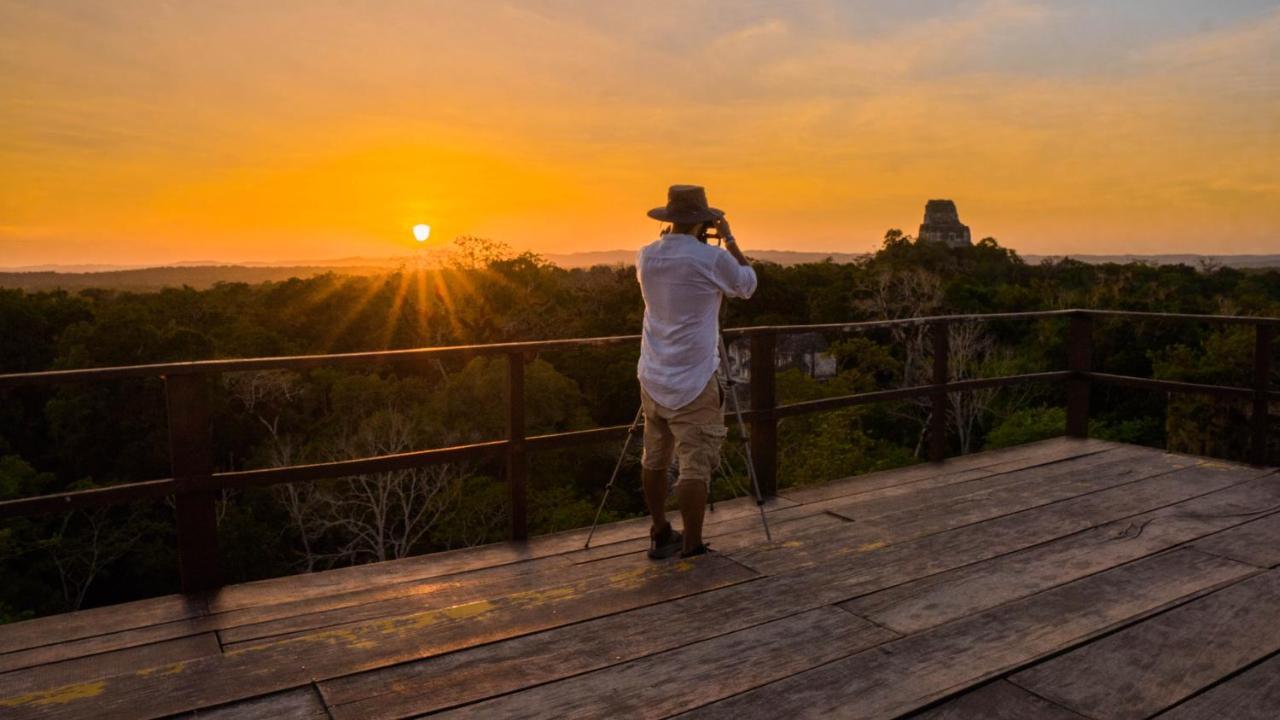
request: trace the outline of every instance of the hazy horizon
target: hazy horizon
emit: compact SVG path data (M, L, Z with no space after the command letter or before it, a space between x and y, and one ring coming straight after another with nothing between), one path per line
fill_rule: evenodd
M692 1L676 12L642 2L302 3L0 2L0 266L57 264L159 265L197 260L252 262L406 255L419 248L409 231L416 222L433 225L433 243L469 233L547 254L634 248L653 237L657 226L643 215L674 181L705 183L712 203L728 211L745 248L848 253L873 251L888 227L915 234L927 198L952 198L975 239L990 235L1023 254L1266 254L1280 247L1280 81L1280 8L1268 0L1137 0L1131 3L919 0L888 5L861 0L817 0L779 5Z

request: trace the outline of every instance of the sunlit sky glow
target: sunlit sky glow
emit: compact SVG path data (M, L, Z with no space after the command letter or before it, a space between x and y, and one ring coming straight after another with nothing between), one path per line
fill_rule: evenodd
M872 249L889 226L915 233L926 198L953 197L976 238L991 235L1025 253L1280 253L1280 4L1272 0L931 1L665 2L649 0L495 2L153 1L0 0L0 265L311 259L405 254L418 247L410 228L430 223L432 241L473 233L546 253L634 247L653 237L657 225L643 215L674 181L706 184L712 203L727 210L744 247L858 252Z

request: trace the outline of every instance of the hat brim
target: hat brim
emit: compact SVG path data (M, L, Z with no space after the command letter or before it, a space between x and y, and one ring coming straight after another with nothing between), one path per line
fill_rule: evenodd
M666 206L654 208L647 212L648 217L664 222L681 223L692 223L717 220L725 216L725 212L717 208L693 209L672 212Z

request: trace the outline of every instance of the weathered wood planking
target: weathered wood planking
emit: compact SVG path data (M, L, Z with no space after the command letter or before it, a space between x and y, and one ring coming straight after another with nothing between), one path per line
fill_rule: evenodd
M786 508L778 513L770 513L768 519L771 532L775 540L800 537L824 527L847 523L846 519L823 512L819 507L799 505ZM718 552L725 552L764 543L766 539L758 512L755 516L741 517L733 520L709 524L704 527L704 537L708 545ZM649 541L647 537L599 546L566 555L572 561L579 564L591 564L609 560L626 555L640 556L649 548ZM678 529L680 525L676 518L672 518L673 525Z
M1155 553L1243 522L1254 512L1275 512L1280 503L1280 478L1268 475L1219 491L1010 554L910 582L845 602L843 608L906 635L1083 577L1138 558Z
M1036 696L1004 680L997 680L944 702L929 710L909 716L908 720L1088 720L1079 715Z
M1274 655L1243 672L1157 716L1157 720L1274 720L1280 716L1280 655Z
M1257 471L1241 469L1230 472L1206 469L1171 483L1155 478L1139 482L1135 490L1116 489L1081 498L882 547L872 547L816 567L722 589L550 631L321 683L321 688L338 718L393 717L424 713L547 682L768 621L795 612L868 593L987 558L1022 549L1120 517L1142 512L1254 477Z
M142 644L149 641L221 628L223 641L229 643L311 628L316 628L368 618L409 611L409 607L421 603L420 609L437 606L452 599L462 600L470 597L466 588L469 583L480 583L483 579L475 572L464 575L449 575L434 583L378 583L370 590L352 590L353 584L367 569L353 568L336 571L345 578L342 582L315 583L308 575L303 600L284 602L219 613L211 619L182 625L169 624L132 633L99 637L80 645L54 646L46 659L58 659ZM537 561L484 569L480 571L499 578L542 570L541 562L556 562L560 558L545 558ZM756 523L753 504L740 503L741 522ZM335 594L311 598L312 591L318 587L330 588ZM399 561L393 569L399 579L405 576L403 568L407 561ZM738 540L749 545L755 532L749 530ZM430 600L425 593L440 591L441 598L437 601ZM403 597L402 601L379 603L379 598ZM936 510L954 520L946 507L935 505ZM278 591L260 596L262 600L281 597ZM215 606L235 605L219 598L212 600ZM899 508L904 500L900 499L886 507ZM873 493L870 500L883 501L883 496ZM350 617L344 619L344 611L336 608L350 608ZM737 543L730 542L724 549L733 549ZM815 531L814 536L823 537L828 533ZM483 590L477 589L475 597L483 596Z
M1265 568L1280 566L1280 515L1271 515L1244 524L1197 541L1193 546L1202 551L1227 557ZM1280 484L1280 475L1272 474L1269 478Z
M374 563L309 574L269 579L223 588L210 601L211 612L224 612L361 590L375 589L382 586L440 578L510 565L530 563L562 565L567 561L559 555L582 549L588 530L583 528L533 538L524 542L507 542L454 550L381 563ZM647 537L649 522L647 518L635 518L600 526L592 545L603 545ZM725 519L758 513L754 501L748 497L717 504L717 512ZM775 508L795 504L783 499L772 499L769 504Z
M252 582L221 589L211 601L211 610L222 612L280 602L293 601L381 585L430 579L502 565L527 562L556 555L572 548L574 541L562 535L537 537L523 543L511 542L454 550L381 563L374 563L313 573ZM647 525L638 519L609 525L606 531L628 537L644 530ZM382 565L390 565L384 572Z
M1041 487L1051 488L1064 497L1098 489L1097 483L1106 479L1121 481L1136 472L1135 466L1149 457L1152 451L1139 448L1122 448L1059 462L975 478L961 482L942 485L927 480L908 486L890 489L907 491L883 497L855 496L825 509L831 512L860 522L872 518L888 517L906 510L926 510L941 506L950 507L962 502L977 502L1011 487L1018 487L1030 493Z
M37 637L54 638L85 635L81 641L42 645L42 649L6 659L9 667L80 657L317 610L324 607L344 607L379 598L419 594L413 578L439 578L442 587L463 577L471 583L476 572L499 574L542 571L545 563L564 562L558 557L541 554L563 548L568 537L576 548L579 532L534 539L527 545L497 545L294 577L267 580L227 588L212 597L212 604L220 612L211 617L198 617L207 610L204 602L171 597L63 616L70 621L62 634L48 634L49 621L44 619L6 628L5 639L22 637L21 625L29 625L26 642L38 642ZM715 516L733 518L725 522L745 525L749 530L719 546L728 550L751 542L757 523L754 506L745 498L721 504ZM1086 449L1071 440L1072 451L1046 456L1041 448L1018 448L1019 454L1036 456L1037 461L1050 461L1079 452L1099 452L1099 448ZM620 523L625 533L645 533L645 520ZM194 616L194 619L146 625L147 620ZM821 520L808 520L797 527L829 524L824 514ZM635 548L645 548L647 540L634 540ZM602 536L618 532L612 526ZM92 622L75 622L81 617ZM174 606L182 611L173 615Z
M78 714L109 718L158 717L290 689L306 683L416 659L661 602L754 578L754 573L721 556L708 556L686 561L645 565L627 572L546 587L531 592L332 629L243 644L218 657L200 659L177 665L167 673L130 673L42 690L40 695L0 696L0 703L14 719Z
M314 686L308 686L213 708L195 711L179 716L174 720L331 720Z
M0 655L0 671L143 646L153 643L277 619L374 602L386 598L414 596L420 599L422 609L461 602L458 597L486 595L486 589L500 584L507 578L575 567L562 558L550 557L536 561L500 565L428 581L375 584L368 590L356 589L289 602L281 602L92 636ZM345 582L334 587L351 587ZM116 608L128 609L128 604Z
M1257 572L1251 566L1189 550L1176 550L1097 574L1024 599L880 646L693 711L681 718L775 718L778 708L786 708L790 718L855 717L865 719L894 717L920 708L940 698L988 680L1195 595Z
M811 592L821 580L814 575L762 579L676 599L549 630L367 672L322 681L319 685L336 718L402 717L447 708L606 667L764 623L826 604Z
M86 678L95 678L107 673L134 672L162 669L199 658L217 656L222 651L213 633L205 633L101 654L17 669L0 674L0 696L11 696L37 692L46 688L67 685Z
M550 572L557 567L571 566L564 557L548 554L577 546L581 532L536 538L526 545L511 544L482 547L233 586L218 592L209 599L172 596L17 623L0 629L0 641L15 650L0 655L0 669L10 669L92 655L251 624L398 597L423 596L434 589L457 596L466 594L464 587L499 577ZM750 517L756 512L754 503L745 500L722 504L724 514ZM647 535L647 523L627 520L625 533ZM605 538L620 531L608 525L601 535ZM67 619L66 628L52 621L57 619ZM208 616L210 603L217 611Z
M779 679L894 638L894 634L828 606L608 668L442 713L440 717L481 719L511 717L560 719L633 718L662 718Z
M219 638L229 649L238 643L265 638L447 607L541 589L552 583L559 584L631 570L640 565L635 558L619 558L583 566L573 564L502 566L508 572L492 573L483 570L433 581L399 584L367 593L355 593L332 598L314 598L295 603L268 606L257 611L236 611L234 623L221 616Z
M1073 497L1062 486L1030 480L1022 486L1012 485L993 495L983 495L983 502L961 502L954 505L937 505L914 513L908 506L886 515L836 528L822 537L757 547L732 554L735 559L767 575L822 563L896 543L903 539L920 537L1041 507L1058 506L1059 511L1081 509L1075 516L1082 523L1077 530L1099 524L1087 521L1116 508L1142 508L1109 516L1109 520L1148 510L1231 485L1257 475L1257 471L1235 468L1229 470L1203 469L1199 466L1185 467L1182 460L1165 456L1145 463L1142 470L1095 478L1089 485L1096 490L1084 491L1076 484L1069 490L1079 496ZM1153 496L1166 501L1154 505L1147 505ZM1115 507L1098 507L1098 498Z
M1056 462L1123 446L1098 440L1060 437L1028 444L951 458L941 463L925 463L849 477L820 484L780 489L779 496L804 504L862 493L942 475L980 470L990 473L1002 472Z
M4 672L47 664L66 662L83 658L96 658L113 653L123 653L136 648L144 649L153 645L208 634L211 638L215 625L206 617L166 623L74 640L0 655L0 672Z
M1013 682L1033 692L1090 717L1109 720L1136 720L1151 716L1253 662L1280 650L1280 570L1273 570L1242 581L1010 677Z
M198 617L207 614L207 605L203 597L172 595L123 604L44 617L0 626L0 653L7 653L105 634Z
M1036 443L951 459L942 463L922 464L867 474L820 485L783 491L783 499L796 504L776 504L772 498L766 505L770 522L779 525L787 520L807 517L844 504L843 500L855 495L867 499L924 491L930 488L1094 454L1124 446L1102 441L1058 438ZM756 514L724 514L721 502L707 517L704 534L715 541L717 550L739 547L752 538L738 535L744 531L761 532ZM565 555L575 562L588 562L646 549L648 544L647 533L628 541L594 545ZM749 498L740 498L730 502L741 502ZM727 542L725 535L735 535Z
M554 558L556 554L580 550L587 531L581 529L535 538L526 543L502 543L322 572L250 582L224 588L212 596L210 608L204 598L175 595L10 624L0 630L0 654L87 638L101 638L96 642L86 644L86 652L58 651L55 657L73 657L130 646L134 639L126 635L106 638L110 634L165 624L135 638L141 642L169 639L235 625L236 619L225 623L180 625L170 624L216 612L232 612L238 609L257 609L276 603L292 603L305 599L459 574L485 568ZM923 465L861 476L858 480L894 482L884 478L904 470L923 477L947 468L1007 462L1016 457L1035 456L1046 462L1112 447L1110 443L1061 438L949 460L943 466ZM631 543L624 553L647 545L647 520L641 518L602 526L592 551L602 551L602 557L618 554L602 550L615 543ZM752 519L757 510L749 497L719 503L711 522ZM795 504L786 498L775 498L767 506L774 510Z
M769 518L770 531L774 542L784 542L820 536L849 521L822 511L807 515L785 519ZM745 522L745 527L728 532L722 531L706 536L706 544L718 553L730 553L767 542L758 515L753 521ZM626 554L633 563L642 560L649 544L647 540L634 545ZM594 560L583 564L594 564L605 560Z

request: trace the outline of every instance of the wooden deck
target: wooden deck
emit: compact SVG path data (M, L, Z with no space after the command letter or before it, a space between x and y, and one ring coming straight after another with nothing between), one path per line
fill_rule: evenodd
M643 557L645 521L630 521L603 527L592 550L582 550L583 531L393 562L228 587L207 598L166 597L0 627L0 718L361 718L439 717L654 718L908 717L926 719L1276 718L1280 714L1280 474L1264 469L1097 441L1059 439L782 492L769 508L775 543L765 544L754 504L737 501L720 505L707 524L717 554L688 561L650 562Z

